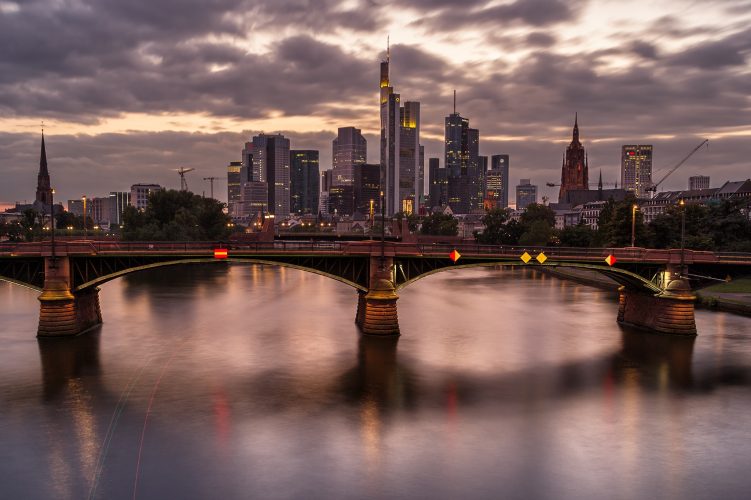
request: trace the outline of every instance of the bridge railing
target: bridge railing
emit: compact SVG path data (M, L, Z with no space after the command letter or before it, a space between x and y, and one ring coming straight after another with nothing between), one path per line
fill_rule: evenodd
M556 260L593 261L603 260L612 253L618 261L665 263L679 264L682 259L686 264L709 263L722 263L740 265L751 265L751 253L684 250L682 255L680 249L615 248L551 247L508 245L487 245L476 243L408 243L386 242L383 250L389 254L424 256L447 258L454 249L466 257L500 257L514 259L526 252L533 258L542 252L547 258ZM56 242L55 249L57 255L129 253L166 253L207 255L217 248L227 248L231 252L263 253L322 253L356 255L361 254L375 255L382 249L380 241L327 241L305 240L280 240L268 242L159 242L80 240L65 240ZM0 243L0 255L50 255L52 248L50 241L24 243L8 242Z

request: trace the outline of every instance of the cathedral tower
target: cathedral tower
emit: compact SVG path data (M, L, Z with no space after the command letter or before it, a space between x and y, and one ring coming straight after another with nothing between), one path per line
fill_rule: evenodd
M575 115L575 123L573 129L573 138L566 150L564 160L562 166L562 173L560 190L559 195L559 203L564 203L566 199L566 192L573 190L589 190L588 177L588 159L584 148L579 140L578 115Z

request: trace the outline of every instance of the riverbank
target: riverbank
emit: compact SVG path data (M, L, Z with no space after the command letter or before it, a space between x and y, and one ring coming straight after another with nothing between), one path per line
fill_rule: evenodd
M696 306L702 308L747 316L751 317L751 278L742 278L726 283L722 283L705 288L697 292ZM563 279L609 291L617 291L620 284L594 271L580 269L544 268L534 270Z

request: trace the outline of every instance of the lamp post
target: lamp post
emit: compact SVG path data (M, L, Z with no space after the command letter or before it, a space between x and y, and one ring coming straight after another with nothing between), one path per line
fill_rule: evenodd
M681 207L681 257L680 270L681 276L685 276L685 259L684 255L685 241L685 202L682 198L679 202L679 206Z
M638 208L638 206L635 202L632 206L632 221L631 242L631 247L635 247L635 215Z
M83 197L82 195L83 207L83 223L84 235L84 239L87 239L87 225L86 221L87 217L86 203L87 199L85 195Z
M56 266L55 241L55 232L54 209L54 198L55 190L51 188L50 195L50 213L51 221L50 219L51 229L52 256L52 267Z
M380 193L381 212L382 218L381 245L380 270L383 271L385 270L385 212L384 193L382 190Z

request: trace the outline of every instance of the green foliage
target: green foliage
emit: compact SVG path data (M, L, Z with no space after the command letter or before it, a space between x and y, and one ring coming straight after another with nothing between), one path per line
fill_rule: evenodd
M158 241L207 241L226 239L231 232L230 219L223 211L223 205L217 201L209 198L204 198L187 191L164 190L153 193L149 198L148 206L144 211L140 212L132 206L126 207L123 216L124 226L122 230L123 240Z
M406 217L408 224L408 230L413 233L417 231L418 224L419 220L418 216L414 214L406 214L403 212L399 212L394 215L400 226L403 219Z
M651 246L655 248L680 248L681 242L681 230L682 218L685 209L685 221L684 248L699 250L751 251L751 222L745 213L747 201L739 200L722 200L708 205L687 204L682 207L678 206L673 206L666 208L665 213L656 217L649 225Z
M574 226L568 226L559 232L559 237L561 246L568 247L588 247L592 246L596 239L596 231L591 228L582 221L580 223Z
M636 198L630 194L623 201L615 202L611 199L607 201L601 212L598 225L597 245L609 247L626 247L631 246L632 228L633 219L635 218L635 246L647 246L649 242L647 229L644 224L642 211L637 209L634 214L632 206L636 203Z
M488 211L482 220L485 227L482 233L475 234L475 237L478 242L485 244L515 244L518 240L519 235L515 233L514 229L519 225L514 221L512 226L509 222L510 213L508 209L500 208L495 208Z
M519 245L527 245L542 246L550 244L555 241L555 234L554 230L555 222L555 212L548 206L541 204L534 203L528 205L520 220L523 231L518 240Z
M429 235L452 236L456 236L458 233L458 220L451 215L439 213L435 213L426 217L423 221L421 229L421 234Z

